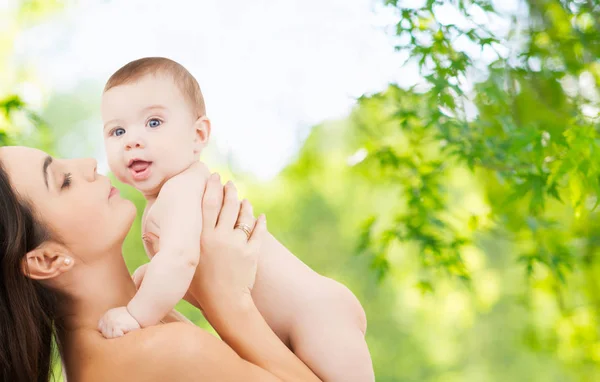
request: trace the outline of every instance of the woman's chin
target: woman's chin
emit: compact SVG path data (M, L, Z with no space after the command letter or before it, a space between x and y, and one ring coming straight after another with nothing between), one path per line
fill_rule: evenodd
M128 201L126 202L127 209L120 215L114 225L116 230L115 237L116 235L115 241L119 241L121 246L131 229L136 218L137 214L137 210L135 206L132 202Z
M117 220L123 222L123 224L118 224L118 226L122 226L125 232L125 236L131 228L134 222L137 215L137 209L135 205L132 201L126 199L122 199L120 204L119 209Z
M131 226L135 220L135 219L137 215L137 209L135 205L132 201L128 200L124 200L124 205L125 203L128 212L129 222L129 226Z

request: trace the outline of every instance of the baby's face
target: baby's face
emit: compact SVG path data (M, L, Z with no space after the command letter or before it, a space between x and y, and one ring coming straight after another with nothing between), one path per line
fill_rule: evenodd
M195 130L194 125L197 119L178 87L169 76L148 75L135 82L114 87L103 94L101 111L104 125L104 142L110 168L119 180L133 186L146 195L157 195L165 181L187 168L195 159L194 148Z

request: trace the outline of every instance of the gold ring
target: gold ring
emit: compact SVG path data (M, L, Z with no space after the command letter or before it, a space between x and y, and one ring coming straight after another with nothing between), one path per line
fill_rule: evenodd
M251 229L249 225L241 223L237 223L234 227L234 229L239 229L243 231L246 235L248 240L250 238L252 230Z

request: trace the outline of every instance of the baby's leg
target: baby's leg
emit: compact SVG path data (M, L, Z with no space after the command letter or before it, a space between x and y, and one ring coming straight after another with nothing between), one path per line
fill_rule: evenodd
M299 260L269 233L261 249L256 280L253 292L254 301L262 315L277 335L324 381L369 381L374 380L371 360L364 336L366 328L366 320L363 309L354 295L344 286L332 280L319 275Z

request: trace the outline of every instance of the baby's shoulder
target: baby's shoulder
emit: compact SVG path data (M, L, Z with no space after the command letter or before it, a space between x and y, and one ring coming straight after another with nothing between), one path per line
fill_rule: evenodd
M196 192L199 191L203 191L210 174L210 172L206 166L201 162L197 162L184 171L168 179L162 186L157 199L157 203L161 198L166 199L171 197L174 195L180 195L188 191Z

